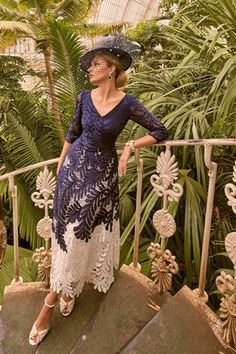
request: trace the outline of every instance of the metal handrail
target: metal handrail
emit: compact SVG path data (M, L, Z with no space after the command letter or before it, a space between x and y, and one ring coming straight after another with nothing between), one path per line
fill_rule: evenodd
M203 139L175 140L167 140L151 146L192 146L199 145L203 146L207 144L210 145L214 146L218 145L223 146L231 146L236 145L236 138L231 138L227 139ZM59 158L49 160L45 161L24 167L0 176L0 181L4 180L10 177L10 176L14 176L27 172L31 170L49 165L58 162ZM118 148L122 148L125 144L116 144L117 149Z
M9 179L9 177L13 177L24 173L35 169L38 168L50 165L58 162L59 160L59 158L56 158L52 159L41 162L31 165L18 169L8 173L1 176L0 177L0 181L7 179Z

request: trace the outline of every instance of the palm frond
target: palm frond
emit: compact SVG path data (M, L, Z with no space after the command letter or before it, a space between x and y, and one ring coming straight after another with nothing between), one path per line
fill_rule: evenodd
M53 12L53 17L56 18L60 16L61 17L65 20L73 22L80 21L86 19L87 16L91 5L89 0L61 0L57 5Z
M16 21L5 21L1 20L0 23L0 32L4 32L3 33L10 31L9 32L17 33L19 36L20 32L22 36L26 36L28 37L35 38L35 34L32 29L27 23Z
M19 123L15 116L12 114L8 114L7 120L9 125L4 128L3 136L8 140L8 145L9 153L14 164L16 168L18 168L36 163L37 162L43 161L43 157L40 154L35 143L33 138L31 134L26 127Z
M121 23L116 23L110 24L102 23L96 24L98 23L79 23L75 26L79 34L84 37L88 37L88 38L92 39L95 37L110 34L114 34L120 31L125 30L130 26L127 22L119 22Z
M12 20L14 19L20 21L18 20L22 20L26 18L26 13L22 10L17 1L5 0L0 0L0 18L3 19L8 20Z
M62 21L58 22L54 21L50 21L48 25L50 33L51 43L53 54L53 61L55 69L58 73L58 77L56 83L57 92L57 96L63 100L64 106L67 102L67 104L73 106L75 101L78 94L78 69L80 57L83 51L83 47L81 43L80 38L75 32L73 28L67 23Z

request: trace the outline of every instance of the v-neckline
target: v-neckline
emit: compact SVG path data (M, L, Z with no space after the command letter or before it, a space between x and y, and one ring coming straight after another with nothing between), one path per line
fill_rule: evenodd
M109 111L104 115L101 115L95 105L93 101L91 91L89 92L90 100L94 109L99 116L100 118L104 118L113 112L123 101L127 95L126 93L119 102Z

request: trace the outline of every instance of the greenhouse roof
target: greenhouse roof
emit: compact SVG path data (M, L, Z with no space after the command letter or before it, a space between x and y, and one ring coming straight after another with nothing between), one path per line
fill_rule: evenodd
M158 15L159 7L161 0L101 0L101 1L96 10L95 10L90 18L89 22L94 23L106 23L123 22L127 22L132 25L136 25L140 21L144 20L148 20Z

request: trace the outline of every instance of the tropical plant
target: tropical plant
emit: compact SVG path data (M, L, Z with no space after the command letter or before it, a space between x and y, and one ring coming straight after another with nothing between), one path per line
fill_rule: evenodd
M1 77L0 85L0 92L1 102L3 98L8 98L13 99L16 93L22 90L20 82L23 75L32 74L32 71L29 71L26 66L26 62L22 58L13 56L3 55L0 58L0 79Z
M55 96L55 84L51 62L50 24L61 18L64 20L75 21L81 20L85 15L89 5L88 1L74 1L70 2L60 1L48 1L28 1L27 3L20 1L7 3L4 1L0 1L0 29L6 39L4 44L14 43L17 37L27 36L35 40L37 49L42 52L44 57L50 95L53 115L59 138L62 144L64 135L63 132L60 115Z

